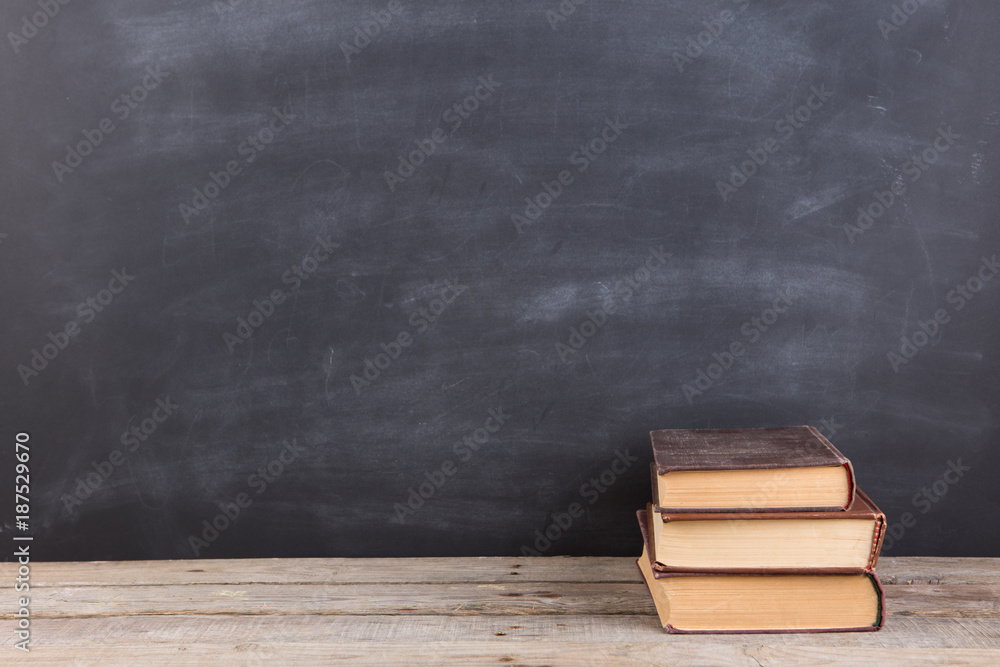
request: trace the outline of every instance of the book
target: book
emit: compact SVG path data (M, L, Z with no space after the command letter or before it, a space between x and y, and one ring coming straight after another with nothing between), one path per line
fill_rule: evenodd
M799 574L666 573L654 570L650 556L647 511L637 513L645 545L637 564L654 603L661 625L669 633L750 633L862 631L876 631L882 627L885 615L884 592L875 572L852 574L817 573Z
M659 511L770 511L805 510L828 511L850 507L854 499L855 480L851 462L812 426L794 426L773 428L711 429L666 429L650 431L654 457L652 466L653 502Z
M886 526L885 516L862 490L858 489L851 507L843 511L821 512L763 512L745 513L717 512L666 513L654 511L651 505L647 506L650 535L650 553L657 569L663 571L768 572L798 572L821 569L827 572L852 573L870 571L876 565Z

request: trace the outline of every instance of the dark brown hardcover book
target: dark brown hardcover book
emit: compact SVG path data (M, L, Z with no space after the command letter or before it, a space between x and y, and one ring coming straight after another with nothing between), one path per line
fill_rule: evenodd
M654 458L652 474L653 503L660 511L821 511L842 510L851 506L854 500L855 484L853 469L849 460L811 425L772 428L710 429L663 429L650 432Z
M653 600L661 625L669 633L788 633L876 631L882 627L885 617L884 591L876 573L843 574L811 571L807 574L759 574L658 572L652 568L647 511L639 510L637 514L644 542L643 553L637 561L638 568Z
M825 572L856 573L873 570L876 565L885 531L886 517L864 492L858 488L853 505L848 510L824 512L764 512L744 513L722 512L669 513L654 511L651 505L647 508L650 534L650 554L657 570L683 572L799 573L820 570Z

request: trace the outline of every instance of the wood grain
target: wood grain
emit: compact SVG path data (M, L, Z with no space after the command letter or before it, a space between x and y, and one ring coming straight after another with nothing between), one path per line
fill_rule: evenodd
M41 587L56 585L97 586L216 584L266 583L271 584L453 583L458 582L503 583L507 581L626 582L641 581L633 559L606 557L575 558L571 557L522 558L482 557L478 558L387 558L353 559L349 558L227 559L160 561L121 561L38 563L32 570L33 585ZM10 563L0 563L0 576L12 577L16 567Z
M585 665L713 664L1000 665L1000 559L886 558L879 563L886 586L888 620L882 632L772 635L666 635L658 625L651 602L630 558L553 558L288 559L67 563L32 564L32 664L297 664L340 662L352 664ZM9 622L15 609L10 595L0 601L0 617ZM0 651L12 651L13 635L4 634ZM3 563L0 576L13 577L13 564Z
M581 644L542 641L517 645L497 646L472 641L399 643L367 642L264 645L257 642L247 642L223 648L214 645L142 646L121 642L107 646L81 649L71 654L61 647L40 647L32 650L32 664L73 665L184 665L315 665L319 664L412 665L535 665L619 665L648 667L652 665L727 665L754 667L765 665L849 665L853 666L976 665L995 667L1000 651L985 649L953 649L943 652L904 648L806 647L773 646L757 641L743 645L719 646L710 643L679 645L669 638L646 642L605 642Z
M307 584L175 585L115 587L103 586L42 587L33 591L31 608L34 618L105 615L212 614L260 615L277 614L336 614L461 615L533 614L580 615L651 614L655 612L643 583L520 582L499 584ZM950 586L910 585L887 590L887 610L889 614L917 614L941 617L1000 618L1000 585L965 584ZM13 618L14 600L8 597L0 607L0 618Z
M577 558L564 556L540 558L505 558L497 557L463 558L364 559L330 558L169 560L165 561L113 561L38 563L32 566L32 587L65 586L104 586L268 583L273 584L398 583L506 582L516 580L538 582L635 582L640 580L633 559L616 557L597 557ZM882 557L877 568L883 584L1000 584L1000 569L997 559L980 558ZM14 576L16 564L0 562L0 576L5 582Z
M205 615L150 616L109 616L63 619L38 619L34 624L38 634L38 645L105 645L129 636L141 637L144 644L193 644L229 646L242 642L263 644L306 643L331 643L377 641L401 643L425 641L442 642L464 639L501 644L544 641L565 642L619 642L662 641L665 636L653 615L581 615L572 617L509 615L487 616L402 616L392 615L338 616L298 615L254 616ZM933 648L996 648L1000 625L998 620L905 617L899 616L878 633L781 634L768 636L767 645ZM673 645L746 645L746 635L675 635L668 637Z
M233 614L248 615L271 614L421 614L463 615L502 614L573 614L577 615L655 613L643 583L629 583L519 582L500 584L459 583L455 584L296 584L188 585L134 586L123 588L103 586L38 588L32 596L32 612L35 618L141 614ZM12 601L5 600L0 617L9 618L14 611Z

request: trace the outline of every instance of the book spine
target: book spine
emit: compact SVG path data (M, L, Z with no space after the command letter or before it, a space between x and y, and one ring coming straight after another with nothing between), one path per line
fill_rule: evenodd
M879 614L877 623L870 629L874 631L880 630L884 625L886 615L885 592L878 575L873 571L867 573L875 588L878 596Z
M876 517L871 550L867 571L872 571L876 567L879 556L882 543L885 535L886 523L886 519L884 515L880 515Z
M857 491L853 466L849 460L843 464L847 472L848 490L848 496L846 505L841 509L848 509L854 502Z
M659 505L658 484L658 474L655 462L650 462L651 484L651 492L652 504L654 507Z

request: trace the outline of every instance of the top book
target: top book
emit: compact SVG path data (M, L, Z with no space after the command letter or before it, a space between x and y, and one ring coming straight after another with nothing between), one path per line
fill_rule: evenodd
M843 510L853 503L855 492L854 474L850 461L811 425L772 428L712 429L669 429L650 431L654 460L652 465L653 501L657 511L787 511L792 510L815 511Z

